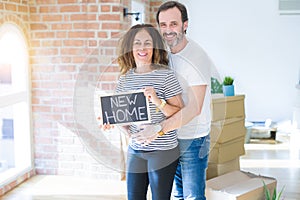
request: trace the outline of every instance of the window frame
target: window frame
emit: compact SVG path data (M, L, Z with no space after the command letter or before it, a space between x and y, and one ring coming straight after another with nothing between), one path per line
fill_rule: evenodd
M22 89L0 95L0 109L12 106L14 108L20 104L26 103L24 107L26 113L22 114L21 119L25 118L25 122L26 122L24 126L27 130L18 131L19 127L17 130L19 134L15 134L14 141L14 148L15 154L14 158L16 163L14 168L10 168L0 173L0 187L4 186L8 184L34 169L33 142L32 124L31 97L31 79L30 72L28 44L25 36L20 28L16 24L10 23L0 24L0 40L7 34L13 33L18 39L19 45L22 46L20 51L25 61L22 65L24 74L23 84L25 84L24 89ZM11 73L13 77L14 75L20 71L12 71ZM16 126L18 125L14 125L14 130ZM24 155L26 160L24 162ZM25 149L25 156L24 154L24 148ZM19 147L18 144L22 144ZM15 118L20 118L19 116Z

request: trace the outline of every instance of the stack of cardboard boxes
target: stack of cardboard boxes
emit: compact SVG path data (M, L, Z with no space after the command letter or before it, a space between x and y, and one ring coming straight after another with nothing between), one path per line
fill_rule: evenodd
M244 95L237 95L228 97L220 96L213 96L212 101L211 114L212 112L211 133L211 143L208 167L207 172L207 179L211 179L220 175L240 169L239 158L240 156L245 154L244 144L246 132L245 123Z
M258 200L265 199L264 183L265 183L272 196L272 194L277 185L277 182L275 178L256 175L249 172L240 171L239 157L245 154L244 144L246 133L245 122L244 95L238 95L229 97L219 96L213 96L212 103L211 143L211 147L207 172L206 190L206 196L207 200Z

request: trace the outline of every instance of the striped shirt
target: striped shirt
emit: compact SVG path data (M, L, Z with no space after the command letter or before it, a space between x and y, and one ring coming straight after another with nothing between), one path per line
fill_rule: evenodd
M116 92L125 92L142 89L148 86L153 86L159 99L163 99L166 100L177 95L183 93L179 83L176 78L175 74L172 70L164 69L153 70L152 72L140 74L136 73L131 69L124 75L120 76L117 87ZM174 148L178 145L177 138L176 130L165 133L167 134L159 137L150 143L149 145L143 146L131 139L129 144L133 149L138 150L150 151L157 150L168 150ZM151 120L151 124L156 124L162 121L166 118L164 114L159 110L157 113L156 105L151 102L149 102ZM131 134L137 133L139 130L138 125L134 124L129 125L129 130Z

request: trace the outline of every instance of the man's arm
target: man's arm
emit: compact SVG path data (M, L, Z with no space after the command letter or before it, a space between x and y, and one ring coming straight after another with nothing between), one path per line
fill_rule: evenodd
M179 128L185 125L190 122L193 118L201 113L204 100L207 87L207 85L196 85L198 86L193 86L189 87L188 92L188 101L186 105L179 111L161 123L162 127L162 131L165 133Z

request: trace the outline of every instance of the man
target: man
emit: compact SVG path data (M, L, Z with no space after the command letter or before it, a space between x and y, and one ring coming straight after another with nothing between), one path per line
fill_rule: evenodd
M162 123L162 127L161 131L164 133L174 129L178 129L178 137L180 149L180 155L179 162L174 180L173 191L173 200L182 199L205 200L205 193L206 171L208 164L208 156L210 144L210 124L211 122L210 107L211 96L210 91L211 70L215 67L202 48L193 41L187 38L185 34L188 27L188 15L185 6L178 2L174 1L170 1L161 5L158 10L156 18L160 31L163 37L170 49L170 61L171 67L175 70L183 90L183 98L185 106L181 111L175 114Z
M154 138L160 137L170 131L177 129L180 153L179 161L173 185L173 200L205 200L206 171L208 164L208 156L210 145L210 132L211 118L210 109L211 95L210 91L211 71L216 72L213 64L202 48L185 35L188 27L188 15L185 6L176 1L168 1L159 7L156 18L160 31L163 37L170 49L169 59L171 68L175 70L178 79L183 90L182 96L184 103L184 107L179 111L165 120L159 125L154 125L144 126L142 131L131 136L137 141L141 141L142 145L149 145ZM157 108L162 108L166 103L161 100L161 105Z

